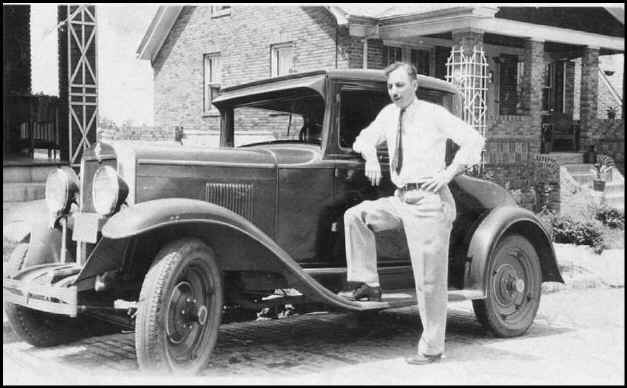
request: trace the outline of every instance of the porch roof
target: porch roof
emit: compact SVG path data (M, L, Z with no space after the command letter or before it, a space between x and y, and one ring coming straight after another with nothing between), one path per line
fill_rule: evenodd
M328 6L329 11L335 16L338 24L348 26L351 36L377 38L385 40L408 40L418 37L451 32L457 30L475 30L495 34L541 41L548 41L579 46L583 45L603 49L613 53L624 52L624 7L529 7L507 7L456 5L421 5L392 7L370 6L341 6ZM560 14L561 19L556 23L551 18L551 12L555 13L556 9ZM589 10L594 10L596 18L589 18ZM517 12L520 10L531 10L531 12Z

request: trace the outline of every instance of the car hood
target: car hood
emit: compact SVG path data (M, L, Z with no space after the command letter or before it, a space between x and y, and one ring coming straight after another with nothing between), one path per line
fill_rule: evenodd
M168 145L134 143L132 142L112 142L111 144L120 163L124 165L126 160L135 162L139 161L156 162L162 161L167 164L176 164L209 162L213 164L244 165L251 165L268 167L277 165L277 160L273 153L267 150L258 148L254 149L241 149L204 147L166 144Z

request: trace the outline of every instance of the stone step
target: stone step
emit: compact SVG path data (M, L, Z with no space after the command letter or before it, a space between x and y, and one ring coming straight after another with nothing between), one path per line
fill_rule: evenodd
M594 179L594 175L592 174L571 174L571 175L576 182L581 185L588 186L592 185L592 183Z
M590 173L594 169L594 165L592 164L585 164L581 163L583 164L568 164L562 165L571 173L584 173L582 172Z
M617 183L611 182L606 184L604 192L606 195L613 194L622 194L624 197L625 188L624 183Z
M556 161L561 165L570 164L579 164L583 163L583 153L574 153L568 152L560 153L556 152L554 153L549 153L548 156Z
M3 166L3 183L20 182L44 182L50 172L56 169L56 166L52 165L34 165L32 166Z
M45 183L37 182L12 182L8 183L3 183L3 202L20 202L43 199L45 195Z

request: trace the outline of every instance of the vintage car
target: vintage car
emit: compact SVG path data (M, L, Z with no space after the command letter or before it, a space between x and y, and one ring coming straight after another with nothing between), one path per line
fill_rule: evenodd
M388 100L384 72L373 70L333 70L297 74L225 88L214 102L221 114L220 146L136 144L129 142L98 143L84 152L78 176L70 166L51 172L46 183L46 208L35 214L29 232L22 237L9 262L9 275L3 281L4 307L13 328L25 340L36 346L51 346L86 336L112 332L121 327L134 329L137 358L140 368L193 373L206 366L216 342L219 325L227 319L254 319L262 307L291 305L300 310L369 312L416 304L413 276L403 230L378 233L378 266L384 295L382 301L352 301L337 294L347 289L343 218L346 209L366 199L391 195L394 188L389 178L387 147L378 149L385 177L379 186L372 186L363 174L364 160L350 148L359 131L368 125ZM497 336L508 337L524 334L535 318L541 295L541 282L562 282L550 236L533 213L518 206L505 189L491 182L460 174L449 184L457 204L457 216L450 239L449 300L472 300L477 319ZM420 75L418 97L443 105L456 114L460 114L461 96L450 83ZM272 136L250 140L263 129ZM456 148L450 143L447 152L449 162Z

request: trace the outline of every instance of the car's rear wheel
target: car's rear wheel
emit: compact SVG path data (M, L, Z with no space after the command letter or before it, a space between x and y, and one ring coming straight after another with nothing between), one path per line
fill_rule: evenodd
M487 299L473 300L473 306L476 316L483 326L490 330L500 337L512 337L524 334L532 324L538 310L541 293L541 281L542 277L538 254L529 241L521 235L509 235L502 239L496 247L489 263L487 274Z
M109 334L119 331L119 327L85 316L80 316L76 318L70 318L65 316L43 312L10 303L5 303L4 307L9 323L18 336L29 344L38 347L46 347L59 345L75 341L82 338L98 335ZM23 269L28 250L28 243L22 243L16 246L9 259L6 269L6 275L11 276Z
M215 345L222 312L223 294L221 275L211 249L198 239L188 238L171 243L161 249L145 278L141 290L136 321L135 343L138 362L141 369L162 372L193 374L205 367Z

